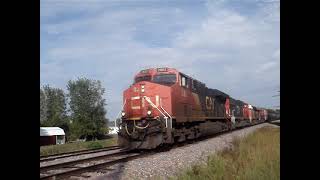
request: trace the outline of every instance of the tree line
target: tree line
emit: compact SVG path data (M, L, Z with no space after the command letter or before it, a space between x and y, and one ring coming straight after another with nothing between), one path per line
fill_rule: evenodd
M76 80L69 80L67 86L67 94L62 89L50 87L48 84L40 88L40 127L59 127L65 130L67 140L85 139L87 140L98 139L106 134L108 130L108 120L106 117L107 110L105 109L106 101L103 97L105 90L101 85L100 80L93 80L85 78L79 78Z

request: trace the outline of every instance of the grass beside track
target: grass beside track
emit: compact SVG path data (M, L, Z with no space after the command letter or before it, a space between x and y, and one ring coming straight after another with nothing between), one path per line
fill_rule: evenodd
M84 150L101 148L117 145L117 138L115 137L113 138L109 138L111 139L92 141L82 142L78 142L63 144L59 145L41 146L40 149L40 156L54 155L55 154L71 152L80 150Z
M176 177L172 177L171 179L178 180L200 180L204 179L233 180L233 179L240 180L261 180L280 179L280 128L264 127L242 139L234 139L232 150L225 150L209 157L207 163L204 165L197 165L184 171Z

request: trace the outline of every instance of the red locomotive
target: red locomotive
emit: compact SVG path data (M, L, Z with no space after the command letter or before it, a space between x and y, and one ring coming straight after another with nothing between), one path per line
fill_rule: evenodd
M256 124L267 120L267 111L264 109L259 109L251 105L232 98L228 95L216 89L207 88L205 84L182 73L172 68L153 68L140 71L134 78L134 82L129 88L124 91L123 98L123 109L121 114L122 118L119 127L118 137L119 145L131 149L152 149L162 145L170 144L196 138L203 136L225 131L231 130L235 128Z

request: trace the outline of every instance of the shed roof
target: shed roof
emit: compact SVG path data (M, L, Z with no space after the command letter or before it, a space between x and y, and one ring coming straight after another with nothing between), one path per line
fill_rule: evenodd
M40 136L46 136L61 135L65 135L65 134L64 130L58 127L40 127Z

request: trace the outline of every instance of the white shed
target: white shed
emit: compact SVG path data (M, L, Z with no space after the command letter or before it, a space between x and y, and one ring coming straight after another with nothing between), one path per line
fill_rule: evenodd
M40 127L40 145L47 145L60 144L64 144L65 142L65 134L64 130L58 127Z
M117 127L109 127L110 131L109 129L109 134L117 134L119 130L119 128Z

